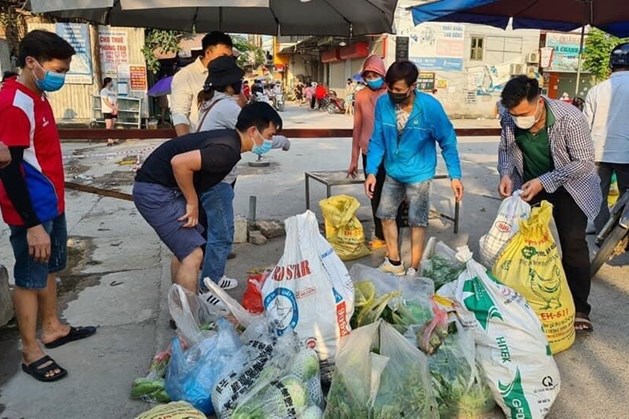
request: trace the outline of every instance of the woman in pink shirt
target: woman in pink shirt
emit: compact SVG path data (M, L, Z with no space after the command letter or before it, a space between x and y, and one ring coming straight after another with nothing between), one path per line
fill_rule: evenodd
M363 170L366 166L367 153L370 139L373 132L376 102L382 94L386 94L387 90L384 79L386 74L385 66L381 56L371 55L364 63L361 75L368 87L355 93L353 139L351 160L347 175L356 178L358 171L358 158L362 154ZM371 203L375 227L375 236L371 244L372 249L384 247L385 245L381 222L375 215L380 202L382 187L386 174L382 165L377 173L377 183Z

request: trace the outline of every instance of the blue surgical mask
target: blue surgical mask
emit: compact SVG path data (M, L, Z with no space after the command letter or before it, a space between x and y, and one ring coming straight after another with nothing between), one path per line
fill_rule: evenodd
M40 65L42 64L37 63L44 72L44 77L40 80L35 75L35 82L38 88L43 91L48 92L52 92L60 90L64 86L65 82L65 73L58 73L46 70Z
M272 149L273 141L269 139L265 139L259 131L257 133L259 137L263 140L262 144L254 144L251 151L255 154L260 155L262 155L267 153Z
M373 90L378 90L382 88L384 84L384 81L382 77L378 77L378 78L370 80L366 80L366 82L367 86Z

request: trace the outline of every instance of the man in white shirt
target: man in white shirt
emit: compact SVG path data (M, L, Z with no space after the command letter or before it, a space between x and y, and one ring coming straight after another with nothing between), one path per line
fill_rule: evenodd
M592 88L587 95L584 108L584 113L590 125L595 149L595 160L599 177L600 177L603 200L599 214L594 223L598 233L603 228L610 216L607 198L613 173L617 176L619 190L621 194L629 188L629 119L626 114L629 107L629 43L624 43L617 46L612 52L610 60L612 71L611 77Z
M210 61L220 56L229 55L233 55L233 44L230 36L222 32L215 31L207 34L202 40L203 55L193 62L176 73L173 79L171 87L171 108L172 119L177 136L185 135L191 132L195 132L199 113L197 99L199 92L203 90L204 83L208 75L208 71L207 67Z

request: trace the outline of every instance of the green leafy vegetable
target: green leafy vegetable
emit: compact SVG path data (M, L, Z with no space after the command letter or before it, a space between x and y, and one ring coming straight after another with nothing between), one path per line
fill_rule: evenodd
M423 271L422 276L432 279L435 285L435 290L437 290L447 283L455 281L458 277L465 269L465 265L455 260L453 260L437 255L436 255L429 259L429 262Z

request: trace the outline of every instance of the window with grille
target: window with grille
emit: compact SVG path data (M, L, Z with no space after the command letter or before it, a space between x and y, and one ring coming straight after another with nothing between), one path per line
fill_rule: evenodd
M484 38L482 37L472 37L471 40L471 46L470 59L473 60L479 60L477 61L483 60L484 46Z

